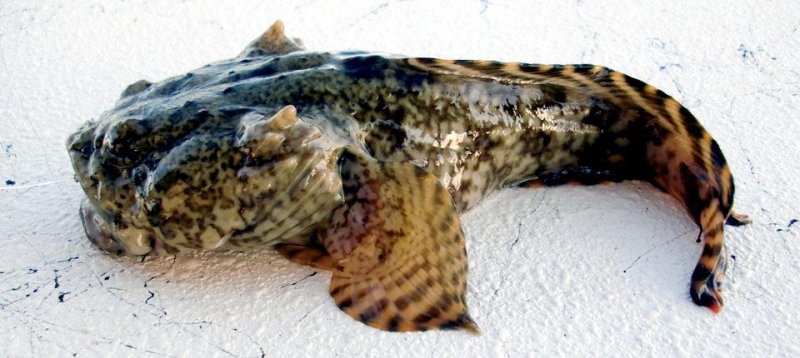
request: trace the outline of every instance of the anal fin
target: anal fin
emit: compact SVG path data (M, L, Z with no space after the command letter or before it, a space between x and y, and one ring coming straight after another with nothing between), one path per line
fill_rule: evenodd
M337 305L350 316L370 326L389 331L419 331L433 329L462 329L478 335L479 329L467 312L465 297L467 274L465 242L456 209L448 192L435 177L408 163L395 163L381 164L369 158L359 158L346 153L340 164L346 203L334 212L331 227L321 233L320 240L333 260L333 273L329 291ZM314 253L304 253L296 256L303 257Z
M291 261L299 264L313 267L318 269L327 270L332 270L334 266L334 262L330 255L323 248L296 244L276 244L275 248L279 254Z

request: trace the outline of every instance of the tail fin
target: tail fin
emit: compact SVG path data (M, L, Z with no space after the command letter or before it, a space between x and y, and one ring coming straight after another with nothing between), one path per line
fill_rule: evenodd
M716 313L720 311L723 305L722 291L721 287L727 265L727 256L725 251L723 229L725 221L747 223L747 217L735 214L731 217L734 194L734 181L729 167L717 143L705 130L690 112L671 97L664 95L661 112L664 116L657 121L664 136L647 144L646 159L652 176L648 179L681 202L702 231L704 246L701 257L692 275L690 293L692 300L698 305L707 307Z
M601 124L606 128L605 137L599 140L608 151L594 151L608 157L594 159L604 161L603 165L625 173L625 177L648 180L681 202L702 231L704 246L701 257L692 275L690 293L694 302L719 313L723 305L721 286L727 264L727 258L724 247L723 227L726 222L733 224L745 224L749 222L747 216L733 212L734 183L731 171L717 143L690 112L676 100L657 88L622 73L598 66L589 68L561 69L558 74L593 90L612 110L603 112ZM583 121L592 119L591 115Z
M719 313L723 304L721 286L727 264L724 246L723 224L745 224L749 222L747 216L733 212L734 182L730 169L717 143L689 111L676 100L657 88L622 73L600 66L565 65L561 66L538 66L533 72L555 83L580 87L590 91L602 104L594 109L583 119L583 123L601 126L604 134L599 137L594 146L580 156L583 162L578 165L618 173L614 178L637 179L647 180L680 201L701 229L704 242L703 252L692 276L690 294L695 303Z

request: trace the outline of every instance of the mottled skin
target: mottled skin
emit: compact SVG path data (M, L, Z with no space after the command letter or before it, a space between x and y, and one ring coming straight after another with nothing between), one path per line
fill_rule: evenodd
M304 51L299 40L286 38L280 21L237 56L155 84L140 80L127 88L115 107L68 138L68 145L77 177L90 200L81 207L88 237L107 250L138 255L230 246L245 247L282 243L278 251L294 261L334 271L330 294L344 311L363 322L382 329L407 331L435 328L461 328L478 332L465 309L466 255L458 214L475 206L485 195L502 186L538 183L553 185L574 181L586 184L633 179L648 181L678 199L701 228L706 243L690 289L694 301L717 312L723 303L720 288L725 266L722 223L746 223L746 217L732 213L734 181L719 147L686 108L658 89L605 67L588 65L542 65L397 57L357 52L333 53Z

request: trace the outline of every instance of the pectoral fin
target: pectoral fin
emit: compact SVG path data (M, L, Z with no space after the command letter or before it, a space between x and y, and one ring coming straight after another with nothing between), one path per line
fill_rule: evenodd
M331 227L321 233L320 239L331 260L333 274L329 290L337 305L350 316L370 326L389 331L419 331L433 329L461 329L477 334L479 329L467 312L465 301L467 270L465 243L456 209L447 190L441 186L435 177L408 163L381 164L371 160L346 155L341 164L345 204L334 212ZM314 248L294 245L283 245L278 250L295 262L317 263L325 261Z

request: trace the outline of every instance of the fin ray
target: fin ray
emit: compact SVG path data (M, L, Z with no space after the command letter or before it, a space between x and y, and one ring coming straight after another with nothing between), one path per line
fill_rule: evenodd
M334 269L329 291L340 308L351 317L375 328L392 331L417 331L433 329L461 329L478 334L477 326L467 313L465 298L467 265L464 239L456 209L449 194L435 177L408 163L395 163L381 164L369 159L347 155L341 167L346 204L334 212L333 225L322 236L322 242L334 260Z

